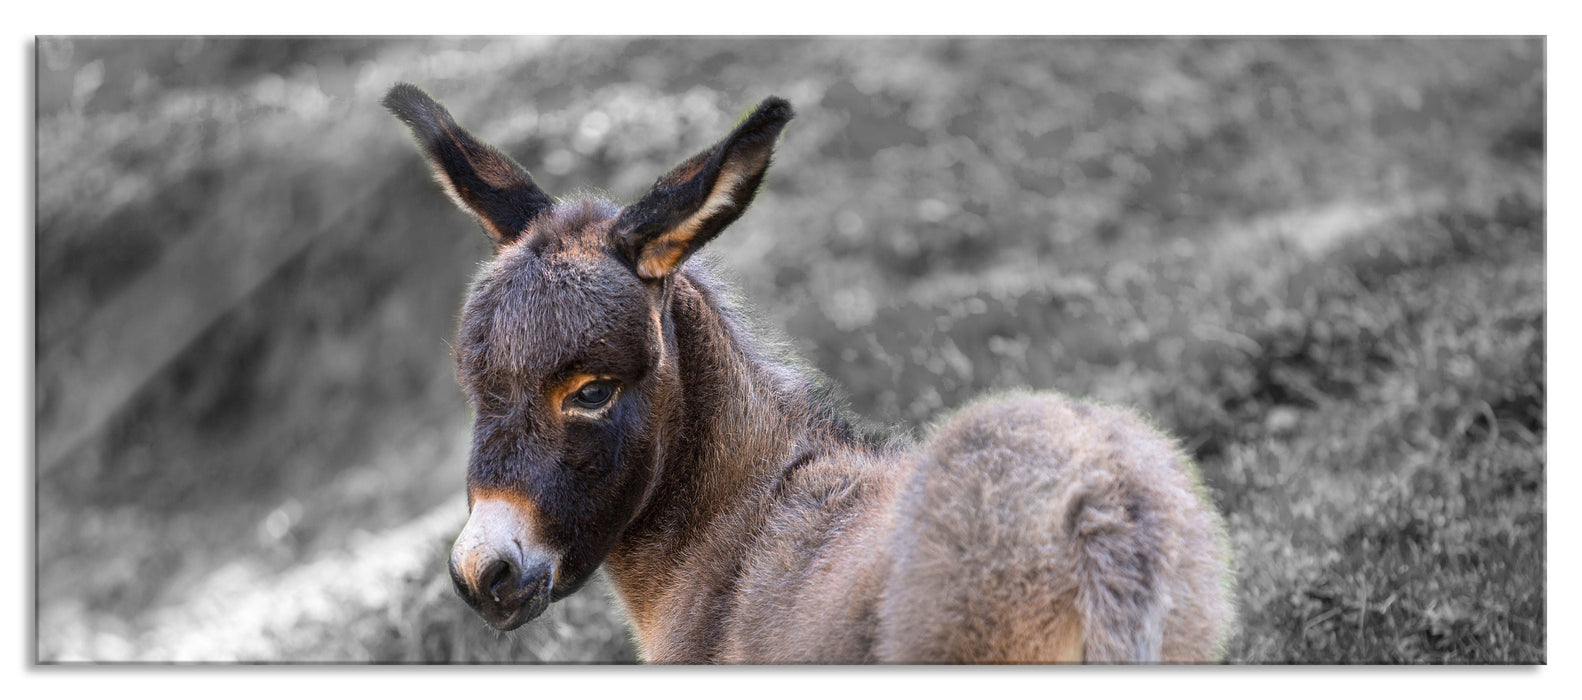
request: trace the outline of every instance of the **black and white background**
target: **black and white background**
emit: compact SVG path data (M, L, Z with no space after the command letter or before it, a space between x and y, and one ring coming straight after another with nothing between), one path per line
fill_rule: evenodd
M468 410L452 378L448 342L466 283L491 248L476 226L441 194L400 125L377 102L396 80L424 86L477 135L506 149L552 194L597 189L627 200L769 93L797 106L769 182L748 214L709 248L760 315L845 390L858 414L914 434L969 396L1029 385L1135 406L1177 435L1198 460L1236 548L1241 624L1229 650L1231 663L1543 663L1546 659L1546 42L1540 38L1282 39L1244 38L679 38L275 39L37 39L33 377L36 649L38 661L632 661L635 656L601 582L509 636L488 631L449 590L443 559L460 524Z

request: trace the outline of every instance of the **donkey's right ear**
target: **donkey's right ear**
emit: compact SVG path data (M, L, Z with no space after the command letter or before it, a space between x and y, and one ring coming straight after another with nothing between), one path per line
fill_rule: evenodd
M441 185L456 204L476 218L497 247L510 243L520 235L532 219L553 206L554 200L536 185L527 171L505 154L477 139L457 125L447 110L418 88L406 83L397 83L381 103L407 125L423 151Z

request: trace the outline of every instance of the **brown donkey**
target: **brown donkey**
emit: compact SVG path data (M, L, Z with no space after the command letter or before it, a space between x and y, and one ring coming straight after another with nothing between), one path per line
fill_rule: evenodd
M724 286L692 255L744 212L763 180L777 137L794 112L782 98L767 98L723 140L672 169L636 202L623 207L597 198L558 202L538 188L521 165L462 130L445 109L411 84L392 88L383 103L409 126L447 193L482 224L497 250L470 288L455 344L458 377L476 412L468 475L470 517L450 556L456 591L496 629L515 629L579 588L603 564L630 618L644 659L655 662L1200 662L1220 660L1232 617L1227 538L1192 465L1172 440L1125 411L1048 394L1019 394L976 402L937 426L921 445L907 446L864 437L851 427L806 371L755 339Z

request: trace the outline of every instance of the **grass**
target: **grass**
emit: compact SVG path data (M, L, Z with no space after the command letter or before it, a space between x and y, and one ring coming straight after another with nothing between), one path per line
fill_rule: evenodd
M1138 408L1183 440L1227 519L1237 558L1241 623L1228 654L1236 663L1542 663L1546 656L1544 44L1531 40L725 40L234 41L109 40L41 41L38 212L39 648L43 660L209 658L342 661L634 661L635 653L602 581L514 635L491 633L448 592L442 556L459 523L467 412L449 375L447 339L467 279L489 249L429 181L398 125L375 106L396 79L427 86L468 126L513 154L553 193L597 185L628 199L766 93L782 94L799 108L755 209L710 249L762 318L843 388L859 415L909 433L979 393L1017 387L1050 388Z

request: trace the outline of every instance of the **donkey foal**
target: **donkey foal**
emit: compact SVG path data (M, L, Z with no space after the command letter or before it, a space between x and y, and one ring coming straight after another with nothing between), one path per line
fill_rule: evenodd
M603 564L633 625L643 658L656 662L1199 662L1219 660L1232 618L1227 540L1190 462L1171 440L1124 411L1047 394L1020 394L978 401L942 423L916 448L866 438L850 427L813 379L754 337L712 271L689 257L743 213L762 182L778 135L794 113L785 100L767 98L724 139L672 169L636 202L623 207L600 199L557 201L539 189L521 165L462 130L446 110L417 88L401 83L383 101L410 129L448 195L477 219L497 250L473 283L460 320L455 351L458 379L476 410L468 469L469 520L453 548L449 569L459 595L496 629L515 629L576 590Z

